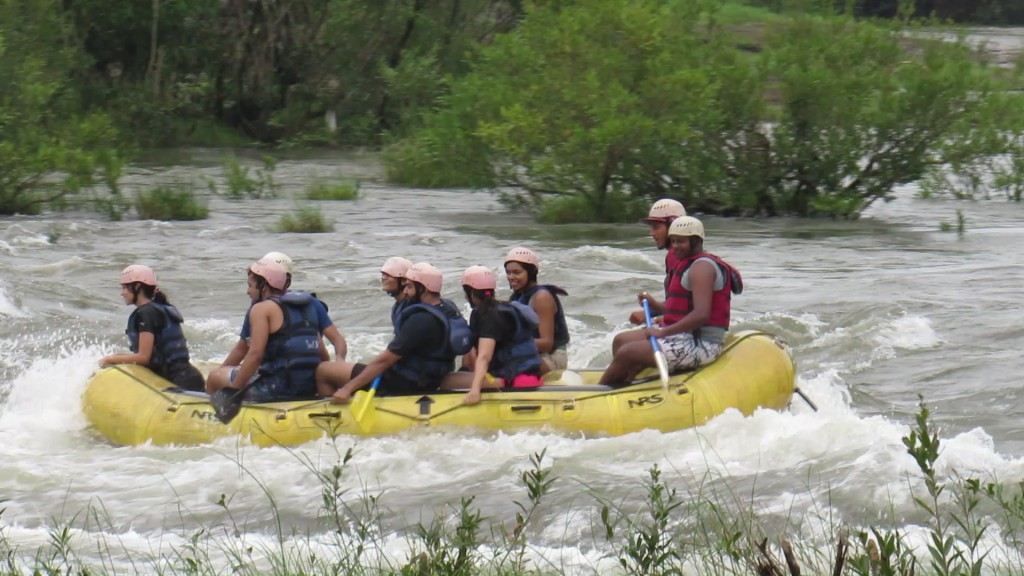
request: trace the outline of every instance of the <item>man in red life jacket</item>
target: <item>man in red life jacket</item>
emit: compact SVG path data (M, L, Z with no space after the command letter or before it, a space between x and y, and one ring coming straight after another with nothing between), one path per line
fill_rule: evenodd
M742 280L737 270L716 256L704 251L704 225L696 218L684 216L673 220L668 232L671 249L678 261L670 274L661 327L641 328L643 338L623 344L614 354L613 360L601 379L602 384L620 384L630 382L641 369L656 366L653 349L648 336L657 338L666 358L670 371L693 369L713 361L721 352L730 321L731 295L742 291Z
M665 258L665 265L666 275L664 283L666 294L671 276L671 272L675 267L678 261L675 255L669 246L668 228L674 220L687 214L683 204L673 199L660 199L651 206L648 216L641 221L649 226L649 235L654 241L658 250L667 250ZM613 355L624 344L635 341L647 341L646 337L641 329L622 331L613 338ZM637 296L638 303L648 302L652 315L657 316L662 314L664 309L664 303L653 295L645 291L640 291ZM643 309L638 309L631 312L629 319L631 323L641 325L645 323L645 315Z

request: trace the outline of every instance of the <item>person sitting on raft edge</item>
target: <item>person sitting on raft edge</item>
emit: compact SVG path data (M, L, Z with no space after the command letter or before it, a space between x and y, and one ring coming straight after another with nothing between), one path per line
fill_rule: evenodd
M649 336L657 338L671 372L698 368L716 359L721 353L730 321L731 295L742 293L743 283L739 271L718 257L705 251L703 247L705 235L703 223L696 218L685 216L673 220L668 232L671 247L678 261L670 277L662 325L643 328L632 332L640 332L643 337L623 344L613 354L613 359L600 380L600 384L617 385L631 382L641 369L657 366Z
M183 317L175 306L171 305L164 292L159 289L155 272L149 266L134 264L124 268L120 275L121 296L125 303L136 307L128 319L126 331L129 340L131 353L107 355L99 360L99 365L103 367L120 364L137 364L145 366L158 375L184 390L203 391L204 381L202 373L191 364L187 342L182 329Z
M458 372L447 375L442 383L442 389L470 389L464 399L464 404L471 405L480 402L482 388L501 388L507 385L513 388L534 388L541 385L541 358L535 342L534 335L539 319L531 307L520 302L503 302L495 299L496 276L490 269L483 266L472 266L463 271L462 282L464 292L473 309L469 324L473 335L474 349L464 357L464 366L472 366L472 372Z
M678 263L678 258L670 247L668 231L671 224L675 219L685 216L686 212L682 203L672 199L660 199L651 206L648 216L640 221L649 226L649 236L653 239L658 250L666 250L664 288L667 297L668 287L671 279L672 273ZM622 331L615 335L612 346L613 356L620 347L629 342L648 340L641 329ZM641 305L645 299L648 302L652 315L657 316L664 312L664 302L658 299L646 291L641 291L636 298ZM645 321L645 315L643 309L632 311L628 320L633 324L643 325Z
M330 341L335 350L336 359L344 360L347 355L347 343L343 335L329 316L327 305L320 300L314 292L309 292L316 308L318 329L324 338ZM220 368L233 368L239 365L247 354L251 337L251 327L248 313L245 314L237 342L222 363ZM284 253L271 251L264 255L260 260L269 260L283 267L287 273L285 287L288 292L294 292L299 295L306 292L292 289L292 283L294 264L292 259ZM331 360L326 347L321 346L321 361ZM224 370L218 370L216 376L211 375L216 379L227 375L230 371ZM215 385L222 388L224 383L215 379ZM250 306L254 305L257 301L251 301Z
M378 389L381 396L426 394L438 390L443 377L453 370L456 356L467 352L471 343L468 325L455 305L441 296L443 277L438 269L426 262L415 263L406 272L405 296L407 301L395 325L395 336L385 349L368 363L324 362L317 370L317 391L320 396L330 396L332 403L348 404L356 391L369 385L378 375L382 376Z
M244 398L257 402L280 401L312 397L316 391L315 372L322 359L322 338L318 326L318 312L314 297L309 292L286 292L288 285L288 271L280 261L265 257L252 264L247 273L247 294L254 303L247 314L252 332L245 356L238 367L223 366L213 371L207 381L207 392L212 394L221 388L245 389Z
M541 374L545 374L553 370L567 368L568 360L568 345L570 338L563 306L559 297L569 295L562 287L551 284L542 284L538 283L539 259L532 250L522 247L517 247L510 250L505 257L504 268L509 286L513 291L509 301L522 303L531 307L538 317L539 323L534 332L534 339L542 360Z

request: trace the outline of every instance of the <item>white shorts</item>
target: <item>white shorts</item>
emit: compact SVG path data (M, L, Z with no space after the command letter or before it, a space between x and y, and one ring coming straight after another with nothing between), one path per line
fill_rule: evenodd
M686 332L658 340L666 359L670 371L695 369L716 359L720 354L723 347L722 343L716 343L695 339L692 333Z

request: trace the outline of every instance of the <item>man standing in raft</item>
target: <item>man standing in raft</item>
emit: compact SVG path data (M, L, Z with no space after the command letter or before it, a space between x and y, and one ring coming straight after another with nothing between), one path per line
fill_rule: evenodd
M611 385L629 383L641 369L656 366L653 348L649 340L650 336L657 337L671 371L693 369L713 361L721 352L730 321L731 295L742 291L742 280L737 270L716 256L704 251L703 245L705 234L703 224L696 218L685 216L673 220L668 232L672 250L678 261L669 278L662 327L647 327L633 331L641 333L642 338L625 343L614 352L613 361L602 376L601 383Z

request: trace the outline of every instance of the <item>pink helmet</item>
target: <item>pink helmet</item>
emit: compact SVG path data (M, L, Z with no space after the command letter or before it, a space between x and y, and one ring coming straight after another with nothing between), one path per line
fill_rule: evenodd
M157 287L157 278L154 271L150 267L143 265L135 264L127 267L120 273L120 284L131 284L137 282L153 287Z
M493 271L488 268L483 266L475 265L466 269L462 275L461 282L463 286L468 286L477 290L496 290L496 276Z
M405 258L401 257L391 257L385 261L380 270L383 273L396 278L405 278L408 269L412 266L412 262Z
M405 276L407 280L421 284L430 292L440 293L442 288L443 278L442 274L437 268L426 262L419 262L410 267L406 272Z
M283 253L274 251L276 252L269 252L262 257L261 260L266 259L272 259L282 264L288 273L292 275L294 265L293 260L287 255Z
M682 203L672 199L660 199L651 206L648 217L641 220L645 223L660 222L670 223L677 218L686 215L685 209Z
M250 272L265 279L268 284L273 288L279 290L285 290L288 283L288 274L287 269L283 263L276 259L272 258L264 257L254 263L250 268Z
M509 251L506 255L504 263L515 262L532 265L539 269L539 261L537 255L530 249L523 247L515 247Z

